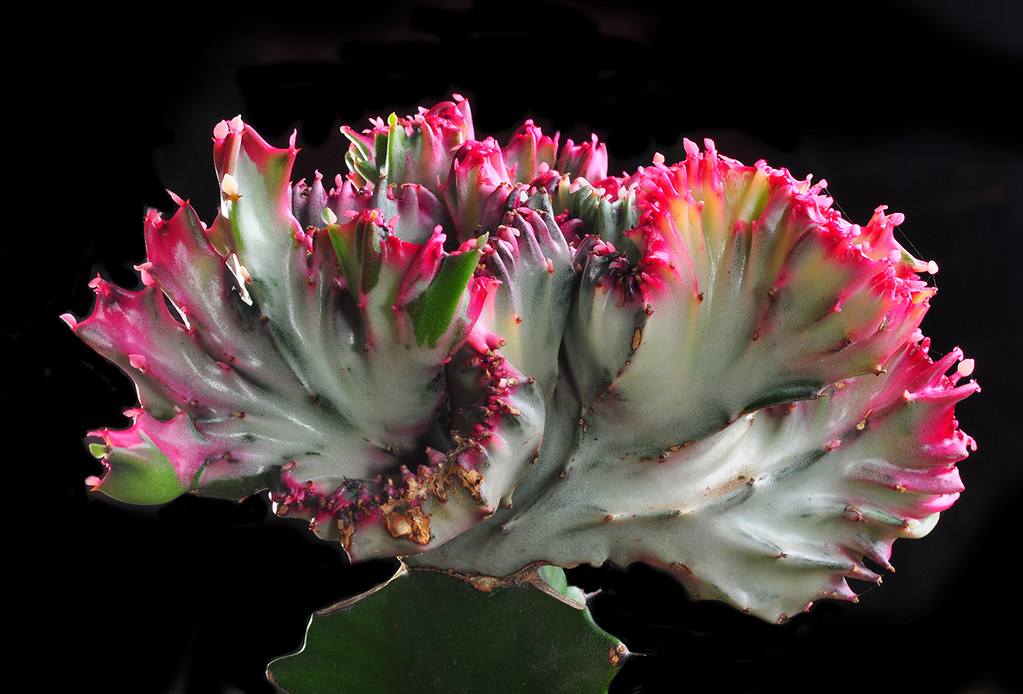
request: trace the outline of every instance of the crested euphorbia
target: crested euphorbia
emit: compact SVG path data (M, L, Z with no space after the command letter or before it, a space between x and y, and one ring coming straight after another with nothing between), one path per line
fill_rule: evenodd
M273 148L238 118L214 127L215 157L222 197L219 215L208 228L184 201L171 218L147 214L143 290L129 292L96 278L96 310L82 322L66 317L76 334L133 376L140 398L128 430L93 432L107 471L94 487L122 500L158 504L186 492L236 499L268 489L280 515L305 518L321 537L338 539L352 560L398 555L408 565L505 578L537 565L645 561L672 571L696 596L723 600L770 620L784 619L821 597L855 598L846 579L878 580L868 563L887 568L894 539L925 535L962 489L955 466L973 445L954 420L954 404L978 390L958 349L932 362L919 326L935 290L920 276L937 268L910 255L892 236L902 217L880 207L864 227L844 220L818 185L761 162L748 166L686 141L683 161L668 166L661 156L629 176L608 176L606 150L597 140L562 145L529 120L505 145L475 136L467 101L458 99L357 132L347 127L349 173L328 191L321 180L290 182L297 147Z

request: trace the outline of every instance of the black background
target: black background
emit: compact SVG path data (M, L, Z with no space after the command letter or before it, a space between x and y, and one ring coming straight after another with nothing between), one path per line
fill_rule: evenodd
M1020 262L1023 257L1023 156L1018 99L1023 78L1023 11L1016 1L870 1L823 5L678 3L666 11L649 2L393 2L298 5L258 11L230 2L192 15L178 7L119 17L95 28L98 17L81 11L41 20L31 31L32 54L8 61L8 89L19 96L9 143L8 205L18 210L2 244L8 283L4 306L7 572L17 579L3 599L3 623L17 645L6 652L5 676L27 691L79 690L168 694L265 694L265 662L300 645L307 613L368 587L391 572L387 563L349 567L338 548L315 540L300 523L273 519L263 498L237 504L186 497L154 510L130 507L88 494L82 479L101 470L81 443L86 430L128 423L119 414L135 402L129 380L77 341L57 317L65 311L84 318L93 302L86 284L97 272L123 286L136 286L132 265L144 260L140 219L146 206L173 211L166 188L192 201L202 218L212 220L217 200L210 139L214 123L238 114L279 147L296 128L301 151L294 179L344 171L341 124L364 125L368 116L409 113L460 93L471 100L477 135L505 139L526 117L579 142L595 132L609 145L613 174L649 162L654 151L682 159L681 138L714 138L721 152L751 164L756 159L828 180L831 193L852 222L865 223L878 203L907 214L901 241L940 266L937 295L923 327L938 355L960 345L976 362L982 393L959 405L959 418L980 449L961 465L967 491L928 538L895 544L895 572L856 605L822 603L783 626L766 625L715 603L692 603L672 580L641 566L574 570L573 577L586 588L603 590L592 604L598 620L643 656L626 664L612 692L849 692L865 690L978 694L1020 691L1016 670L1020 601L1016 587L1023 469L1019 447Z

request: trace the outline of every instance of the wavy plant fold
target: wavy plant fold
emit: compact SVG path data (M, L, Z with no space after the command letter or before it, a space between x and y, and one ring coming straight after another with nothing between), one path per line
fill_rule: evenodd
M501 578L534 566L645 562L670 570L697 597L724 601L771 621L783 620L822 598L856 599L848 579L877 581L897 538L926 535L963 489L956 466L976 446L955 421L955 404L979 390L959 349L933 359L919 326L936 290L924 277L937 267L910 255L893 236L903 217L880 207L864 226L847 221L833 208L823 180L815 185L759 161L748 166L686 140L681 162L669 165L662 157L628 175L608 175L606 147L596 139L562 142L528 121L504 144L475 136L468 102L458 97L407 117L374 120L363 132L348 128L347 175L291 182L297 146L272 147L239 118L215 125L214 155L222 203L208 227L185 201L169 219L151 210L144 219L147 254L137 292L95 278L96 306L85 320L64 316L76 335L130 374L139 395L128 428L90 432L105 474L90 481L97 490L126 501L153 505L186 493L237 499L268 491L280 516L305 519L319 536L339 542L353 561L396 556L409 565Z

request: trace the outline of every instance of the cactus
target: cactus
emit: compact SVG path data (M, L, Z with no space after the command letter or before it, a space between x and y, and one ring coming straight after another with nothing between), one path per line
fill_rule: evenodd
M348 173L327 189L318 173L311 182L289 180L297 147L273 148L239 117L214 127L214 153L222 200L217 218L207 227L184 200L170 219L150 210L144 221L148 259L138 267L144 287L130 292L95 278L95 310L83 321L64 315L77 336L132 375L139 398L129 429L90 432L106 473L88 482L98 491L132 503L159 504L185 493L237 499L268 490L279 516L305 519L321 538L338 541L352 561L399 556L409 568L434 569L484 582L532 581L539 566L646 562L672 572L696 597L721 600L770 621L782 621L822 598L856 599L848 579L878 581L896 538L924 536L963 490L955 465L976 446L957 426L954 405L979 389L959 349L933 360L919 326L936 289L923 278L938 268L909 254L892 235L903 218L880 207L863 227L845 220L832 206L824 180L814 185L759 161L751 167L685 140L683 161L668 166L662 156L631 174L610 177L603 143L560 141L528 120L503 147L491 138L476 139L468 102L457 97L411 116L374 120L364 132L346 128Z

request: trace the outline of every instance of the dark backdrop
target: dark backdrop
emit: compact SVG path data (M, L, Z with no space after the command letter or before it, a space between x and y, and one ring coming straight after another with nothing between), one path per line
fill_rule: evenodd
M42 19L31 32L32 54L9 62L9 83L22 94L7 141L33 168L8 184L7 199L23 218L6 231L3 264L8 280L5 314L8 520L4 529L16 582L3 601L4 622L17 644L5 668L8 678L31 677L35 684L16 691L55 691L58 683L95 686L96 691L168 694L265 694L264 663L299 646L307 614L388 576L388 563L349 568L336 547L314 540L301 523L274 520L263 498L235 504L186 497L158 509L131 508L87 493L82 479L101 470L81 443L84 431L120 422L120 412L135 403L129 380L77 341L56 316L66 311L85 317L93 301L86 282L98 272L122 285L135 286L133 265L144 260L140 218L146 205L173 210L165 188L191 200L203 218L212 220L217 198L209 138L215 122L238 114L278 146L297 128L300 152L295 178L344 171L341 123L363 125L367 116L412 112L460 92L471 100L478 134L505 138L527 117L578 141L595 132L608 144L614 173L649 162L654 151L681 159L681 137L715 139L721 152L749 163L757 159L830 181L830 191L852 222L865 223L878 203L907 214L902 241L942 267L925 329L939 355L959 345L975 360L983 392L958 407L959 419L980 447L961 467L967 490L931 536L895 544L896 572L855 605L822 603L784 626L768 626L714 603L693 604L673 581L644 567L578 569L572 576L588 589L603 589L593 606L598 620L646 657L629 662L615 682L614 692L851 692L863 689L960 694L1013 690L1020 612L1014 555L1021 529L1016 510L1023 474L1018 444L1019 263L1023 253L1023 156L1017 99L1023 79L1023 12L1016 1L871 0L826 5L677 3L667 11L650 2L423 2L392 0L352 9L343 3L284 6L261 13L232 2L191 14L177 7L110 18L102 31L85 11ZM28 665L31 654L43 654L49 666Z

